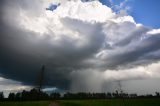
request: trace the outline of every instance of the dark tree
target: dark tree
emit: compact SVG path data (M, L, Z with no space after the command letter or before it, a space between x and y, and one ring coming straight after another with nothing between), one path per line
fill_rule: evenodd
M4 100L4 96L3 92L0 92L0 101Z
M15 94L14 93L10 93L8 97L8 99L12 101L15 100Z
M106 98L112 98L112 94L111 93L107 93L106 96Z
M60 93L51 93L50 96L51 99L60 99L61 96Z
M20 94L19 92L15 94L15 100L21 100L21 92Z
M160 93L159 92L155 92L156 96L156 97L160 97Z

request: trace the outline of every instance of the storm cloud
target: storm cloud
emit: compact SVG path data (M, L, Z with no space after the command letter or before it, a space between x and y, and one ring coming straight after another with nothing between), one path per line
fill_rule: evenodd
M70 0L65 2L62 0L61 3L54 11L46 10L50 3L56 3L57 1L48 2L36 0L2 0L1 6L0 29L0 75L5 78L19 81L26 85L36 85L42 64L46 66L44 86L53 86L62 89L70 89L74 91L101 91L109 81L126 80L145 78L154 78L157 74L156 78L160 77L158 70L160 58L160 33L158 29L154 29L135 22L132 16L116 14L108 7L102 4L98 1L82 2L79 0L75 1ZM146 66L150 67L149 70L144 70ZM99 78L99 82L95 80ZM156 71L153 70L154 67Z

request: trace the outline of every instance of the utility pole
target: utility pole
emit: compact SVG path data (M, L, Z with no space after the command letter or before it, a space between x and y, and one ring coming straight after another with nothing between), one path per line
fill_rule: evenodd
M42 90L42 86L44 78L45 66L46 65L42 65L41 72L40 71L40 75L39 79L40 77L39 81L38 90L41 91Z
M118 90L120 93L120 95L119 95L121 98L123 102L123 105L126 106L125 98L123 93L125 92L123 91L122 87L121 83L122 82L118 81Z
M42 65L38 78L38 84L36 88L37 90L37 94L38 92L37 96L37 100L41 100L41 96L42 86L44 82L44 75L45 69L45 65Z

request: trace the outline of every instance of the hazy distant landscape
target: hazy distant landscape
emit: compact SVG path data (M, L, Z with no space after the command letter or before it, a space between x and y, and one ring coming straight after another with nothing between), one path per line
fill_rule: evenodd
M113 93L81 93L67 93L63 94L63 95L59 93L53 92L50 94L45 93L38 89L33 89L30 91L26 91L15 93L10 93L8 97L9 98L4 98L3 93L0 94L0 106L159 106L160 104L160 93L156 92L155 95L149 94L145 95L129 94L117 91Z

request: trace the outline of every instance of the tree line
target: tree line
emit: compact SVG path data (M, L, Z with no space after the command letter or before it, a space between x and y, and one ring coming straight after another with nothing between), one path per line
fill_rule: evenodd
M116 91L112 93L87 93L83 92L75 93L68 93L70 92L63 94L63 95L57 92L53 92L49 94L40 90L34 88L34 89L29 90L31 91L27 91L23 90L22 92L12 93L10 93L7 98L5 98L3 92L0 92L0 101L30 101L45 100L62 99L106 99L123 98L160 98L160 94L159 92L155 92L155 93L153 96L152 94L144 95L130 94Z

